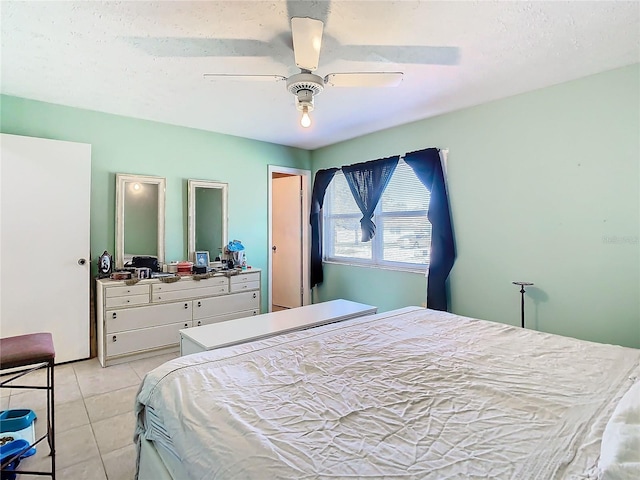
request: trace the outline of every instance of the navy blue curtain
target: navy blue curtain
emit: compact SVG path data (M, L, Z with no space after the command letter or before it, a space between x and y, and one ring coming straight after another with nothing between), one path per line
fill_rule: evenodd
M423 150L409 153L405 155L404 160L414 171L416 175L429 191L431 196L428 212L428 218L432 226L432 234L427 293L427 307L431 309L446 311L448 307L446 281L454 263L456 256L449 204L439 152L435 147Z
M362 235L361 241L366 242L371 240L375 234L376 227L372 220L373 213L399 161L399 156L386 158L342 167L342 169L355 201L364 216L360 220Z
M330 168L332 169L320 170L316 172L313 185L310 214L311 236L311 254L310 277L311 288L323 281L322 254L322 240L321 236L322 228L322 217L320 212L322 208L326 190L338 169L339 168Z

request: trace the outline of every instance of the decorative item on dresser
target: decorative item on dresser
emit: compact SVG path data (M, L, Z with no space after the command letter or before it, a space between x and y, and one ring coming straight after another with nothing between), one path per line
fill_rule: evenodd
M164 277L141 280L134 285L128 285L123 281L97 278L97 326L98 358L103 367L136 359L179 350L180 335L178 330L238 318L247 317L260 314L261 291L261 272L258 268L230 276L220 272L203 278L197 276L184 276L178 281L170 283Z
M110 276L113 270L113 259L111 255L105 250L102 255L99 256L98 261L98 274L101 278Z

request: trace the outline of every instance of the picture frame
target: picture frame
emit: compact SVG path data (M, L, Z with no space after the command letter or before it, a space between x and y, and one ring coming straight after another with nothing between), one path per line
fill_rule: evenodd
M139 280L152 278L151 277L151 268L145 267L140 267L142 268L137 268L135 269L136 273L136 276Z
M113 269L113 257L105 250L102 255L98 256L98 272L99 276L108 276L112 273Z
M209 268L208 267L210 262L209 251L196 251L195 254L195 266L203 267L202 266Z

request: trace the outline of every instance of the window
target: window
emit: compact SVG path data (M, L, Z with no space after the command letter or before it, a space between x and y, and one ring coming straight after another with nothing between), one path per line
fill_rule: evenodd
M376 226L376 234L370 242L361 242L360 220L362 215L354 200L346 180L341 171L337 172L327 189L323 208L324 216L324 244L325 260L342 263L357 263L398 268L414 269L426 267L429 263L431 239L431 225L427 218L430 196L428 191L405 162L401 159L374 213L373 220Z

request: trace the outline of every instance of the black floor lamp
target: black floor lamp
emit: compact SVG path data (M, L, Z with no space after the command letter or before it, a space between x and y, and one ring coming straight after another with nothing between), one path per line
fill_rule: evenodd
M512 282L513 284L522 286L521 287L520 291L521 295L521 327L523 328L525 327L524 306L524 302L525 286L531 286L535 284L528 282Z

